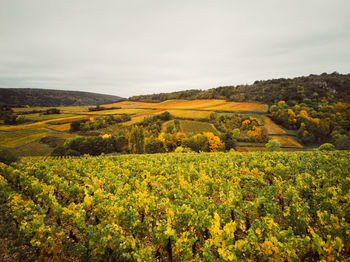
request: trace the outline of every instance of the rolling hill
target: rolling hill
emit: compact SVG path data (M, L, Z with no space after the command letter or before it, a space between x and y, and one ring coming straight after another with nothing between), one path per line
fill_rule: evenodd
M88 105L107 104L117 102L123 100L123 98L116 96L101 94L87 92L75 91L54 90L42 89L2 88L0 88L0 103L6 104L15 107L20 107L29 106L33 107L38 106L46 107L69 106L81 106Z

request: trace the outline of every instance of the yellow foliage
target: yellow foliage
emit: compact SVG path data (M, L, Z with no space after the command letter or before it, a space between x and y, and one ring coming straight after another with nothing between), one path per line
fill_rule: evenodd
M219 137L214 135L213 133L209 132L204 132L203 135L207 137L209 145L209 148L211 152L216 152L225 150L224 149L224 144L220 139Z

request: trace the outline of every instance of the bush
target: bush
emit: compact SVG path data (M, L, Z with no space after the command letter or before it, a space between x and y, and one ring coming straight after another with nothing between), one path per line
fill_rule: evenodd
M145 152L148 153L164 153L165 151L165 149L163 145L162 141L157 138L151 137L145 139Z
M321 145L318 149L320 151L331 151L335 150L335 146L333 144L329 143L325 143Z
M4 163L8 165L12 163L12 162L16 162L18 160L18 156L11 152L7 150L1 150L0 148L0 162Z
M268 141L268 144L267 142L265 146L267 150L268 151L279 151L280 149L280 143L276 140L272 139Z

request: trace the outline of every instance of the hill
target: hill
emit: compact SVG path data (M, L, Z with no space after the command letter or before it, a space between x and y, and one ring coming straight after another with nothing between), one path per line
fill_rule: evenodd
M54 90L42 89L33 89L11 88L0 88L0 103L6 104L15 107L20 107L29 106L33 107L37 106L44 107L71 106L79 106L90 105L107 104L112 103L123 100L123 98L116 96L101 94L87 92L75 91Z
M270 104L276 103L280 100L302 102L307 98L311 98L316 92L319 97L325 97L329 100L350 102L350 74L343 75L335 72L331 74L312 75L293 78L294 79L284 78L260 81L256 81L250 85L224 86L206 90L189 90L177 92L135 96L128 99L132 101L137 101L158 102L173 99L224 99L230 101L235 101L239 102L244 101L255 101Z

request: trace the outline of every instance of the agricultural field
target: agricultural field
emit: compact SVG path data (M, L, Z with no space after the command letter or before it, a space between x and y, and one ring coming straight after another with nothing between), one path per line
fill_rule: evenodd
M67 124L50 125L48 123L47 128L55 131L64 132L68 132L70 129L70 123L65 123Z
M235 111L240 112L240 111L247 112L262 112L266 113L268 109L268 106L265 104L256 103L240 102L225 102L225 103L214 106L207 107L206 109L209 110Z
M210 111L204 111L186 110L175 110L169 109L171 110L166 110L175 117L177 118L181 118L198 119L209 119L209 117L211 113Z
M226 111L239 112L243 111L256 112L260 113L263 112L267 112L268 106L265 104L254 103L234 102L228 102L224 100L209 99L207 100L168 100L163 102L157 103L135 102L129 101L125 101L111 104L107 105L103 105L103 107L110 107L133 108L142 108L165 109L190 109L197 110L220 111Z
M280 143L282 147L295 147L302 148L302 145L298 142L293 137L289 136L276 136L270 135L269 137L276 140Z
M185 133L187 135L194 135L203 132L211 132L215 134L217 134L219 133L213 125L207 122L203 122L188 120L179 120L180 124L181 132Z
M44 128L32 128L34 129L29 129L16 131L8 132L0 132L0 147L11 148L15 148L22 145L28 144L41 138L54 134L54 132Z
M37 122L17 125L0 125L0 132L5 131L2 135L3 141L0 142L0 146L7 148L20 148L26 145L23 155L27 155L31 147L27 144L37 142L44 136L53 133L57 133L68 134L70 127L70 123L74 121L89 119L101 116L127 114L131 115L131 120L121 124L126 128L138 123L142 122L145 117L149 117L157 115L167 111L181 122L181 129L188 135L192 135L202 132L212 132L216 134L220 134L213 125L207 122L195 121L189 120L209 120L211 112L222 112L224 114L233 114L243 112L251 112L247 115L254 117L260 125L264 125L267 131L267 136L276 135L287 135L286 131L277 125L269 118L265 115L268 105L256 103L248 103L228 102L224 100L214 99L212 100L169 100L159 103L152 103L125 101L101 106L108 108L115 107L120 109L114 109L89 112L88 108L94 106L80 106L56 107L60 110L61 114L46 115L40 113L24 114L23 118ZM301 145L291 137L277 138L281 143L282 146L300 148ZM98 130L94 133L118 133L119 124L117 124L101 130ZM50 108L40 107L35 107L31 108L15 108L14 111L23 113L35 110L45 111ZM44 148L40 146L42 150L35 150L33 147L33 154L37 155L37 152L45 152ZM45 130L45 132L38 132L38 130ZM254 145L249 148L253 151ZM20 150L15 151L20 153Z
M24 115L25 120L34 121L42 121L55 119L64 118L69 118L75 116L72 114L52 114L46 115L38 113L34 113L36 114L30 114Z
M49 146L42 143L37 142L33 142L31 143L20 145L20 146L15 148L15 149L12 151L18 155L25 157L26 156L45 156L50 154L53 150L53 148L49 147Z
M330 152L298 152L200 153L107 156L59 159L32 160L28 158L11 166L0 164L0 199L6 214L16 221L19 238L28 240L26 248L30 246L43 261L220 261L347 261L350 255L350 215L349 197L350 151L334 151ZM2 247L10 251L12 246ZM10 245L2 239L1 244Z
M86 114L91 115L110 115L127 114L136 114L142 112L149 111L146 109L132 108L134 109L122 108L124 109L120 109L104 110L91 112L87 112Z
M264 126L266 130L268 135L279 134L285 134L286 136L287 132L285 130L275 123L268 117L267 116L263 116Z

